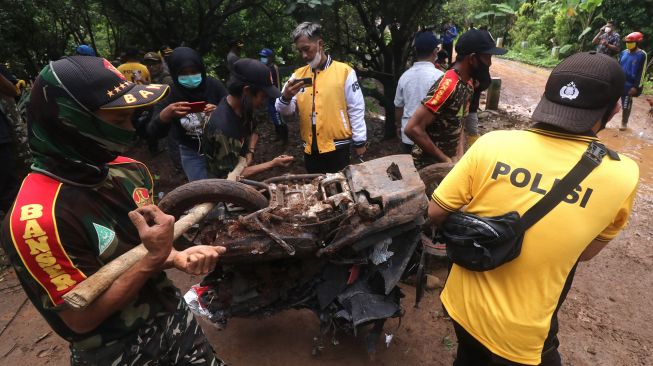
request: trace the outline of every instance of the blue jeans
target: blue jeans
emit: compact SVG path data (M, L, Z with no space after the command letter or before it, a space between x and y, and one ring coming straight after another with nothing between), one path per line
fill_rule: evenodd
M179 148L181 160L182 167L187 178L189 182L208 178L208 173L204 156L194 149L193 149L182 144L179 144Z

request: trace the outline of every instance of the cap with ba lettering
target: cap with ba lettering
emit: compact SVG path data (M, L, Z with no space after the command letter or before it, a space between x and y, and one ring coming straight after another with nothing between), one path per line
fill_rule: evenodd
M618 62L610 56L593 51L575 54L562 61L551 73L547 81L544 93L532 116L532 121L545 123L556 126L573 133L581 133L589 131L609 109L613 108L623 92L625 76Z
M91 111L99 109L121 109L141 107L153 104L162 99L168 92L170 86L157 84L139 85L129 81L107 60L103 58L87 56L71 56L50 63L51 70L64 89L73 99L86 108Z

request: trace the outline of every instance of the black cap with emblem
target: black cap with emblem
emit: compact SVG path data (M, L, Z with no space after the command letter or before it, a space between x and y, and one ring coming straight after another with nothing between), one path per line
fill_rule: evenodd
M50 65L53 73L67 93L79 103L90 111L101 109L120 109L146 106L155 103L165 96L169 88L167 85L152 84L146 85L138 85L129 81L106 59L97 57L81 56L72 56L51 63Z
M608 110L613 108L623 92L625 80L625 76L618 62L609 56L592 51L572 55L560 63L551 73L547 81L544 93L532 116L532 121L545 123L556 126L573 133L581 133L589 131L605 114Z

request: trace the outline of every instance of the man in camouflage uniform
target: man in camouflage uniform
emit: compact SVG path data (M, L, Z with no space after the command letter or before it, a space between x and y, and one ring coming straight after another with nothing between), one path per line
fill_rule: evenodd
M207 163L207 168L212 176L224 178L232 171L241 159L245 159L248 166L241 172L241 176L248 177L277 166L288 167L292 162L294 157L282 155L270 161L261 164L251 165L258 138L255 130L259 120L256 117L256 112L267 105L269 98L277 98L280 94L279 90L273 85L269 68L258 60L244 58L234 62L231 78L228 85L229 94L223 98L211 115L209 121L205 124L202 136L202 147ZM263 110L265 118L267 118L267 111Z
M467 116L470 98L473 93L472 79L480 80L484 77L489 78L489 68L491 64L491 55L496 54L504 54L505 50L496 48L493 41L487 32L474 29L468 31L460 37L456 45L457 56L455 65L437 80L409 121L405 129L405 134L415 142L412 153L416 168L419 169L438 162L454 162L461 158L464 151L464 133L461 122L462 118Z
M34 158L30 174L26 177L11 210L2 226L0 240L29 299L57 334L70 342L71 365L222 365L177 290L167 278L164 269L174 268L197 275L211 272L223 247L197 246L181 252L172 249L173 217L163 214L153 203L153 181L147 167L141 163L117 154L135 139L131 119L135 108L150 105L166 95L168 85L137 85L126 80L106 59L86 56L73 56L50 63L42 71L34 84L28 109L29 141ZM74 310L66 307L63 296L107 263L134 247L142 241L147 250L146 256L124 273L86 309Z

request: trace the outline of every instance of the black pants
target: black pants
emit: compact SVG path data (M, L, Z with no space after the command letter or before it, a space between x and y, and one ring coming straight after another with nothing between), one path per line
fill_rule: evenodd
M488 366L521 366L521 364L510 361L494 354L460 326L455 320L453 323L455 332L458 340L458 346L456 358L453 364L455 366L477 366L481 365ZM557 348L558 344L557 339L553 346L543 352L540 366L562 366L561 358Z
M448 56L447 57L447 64L450 66L452 66L453 62L453 43L449 44L445 44L443 43L442 45L443 49L447 52Z
M350 163L350 147L346 146L345 148L337 149L331 152L320 154L304 154L305 166L307 172L311 174L316 173L335 173L340 171Z

